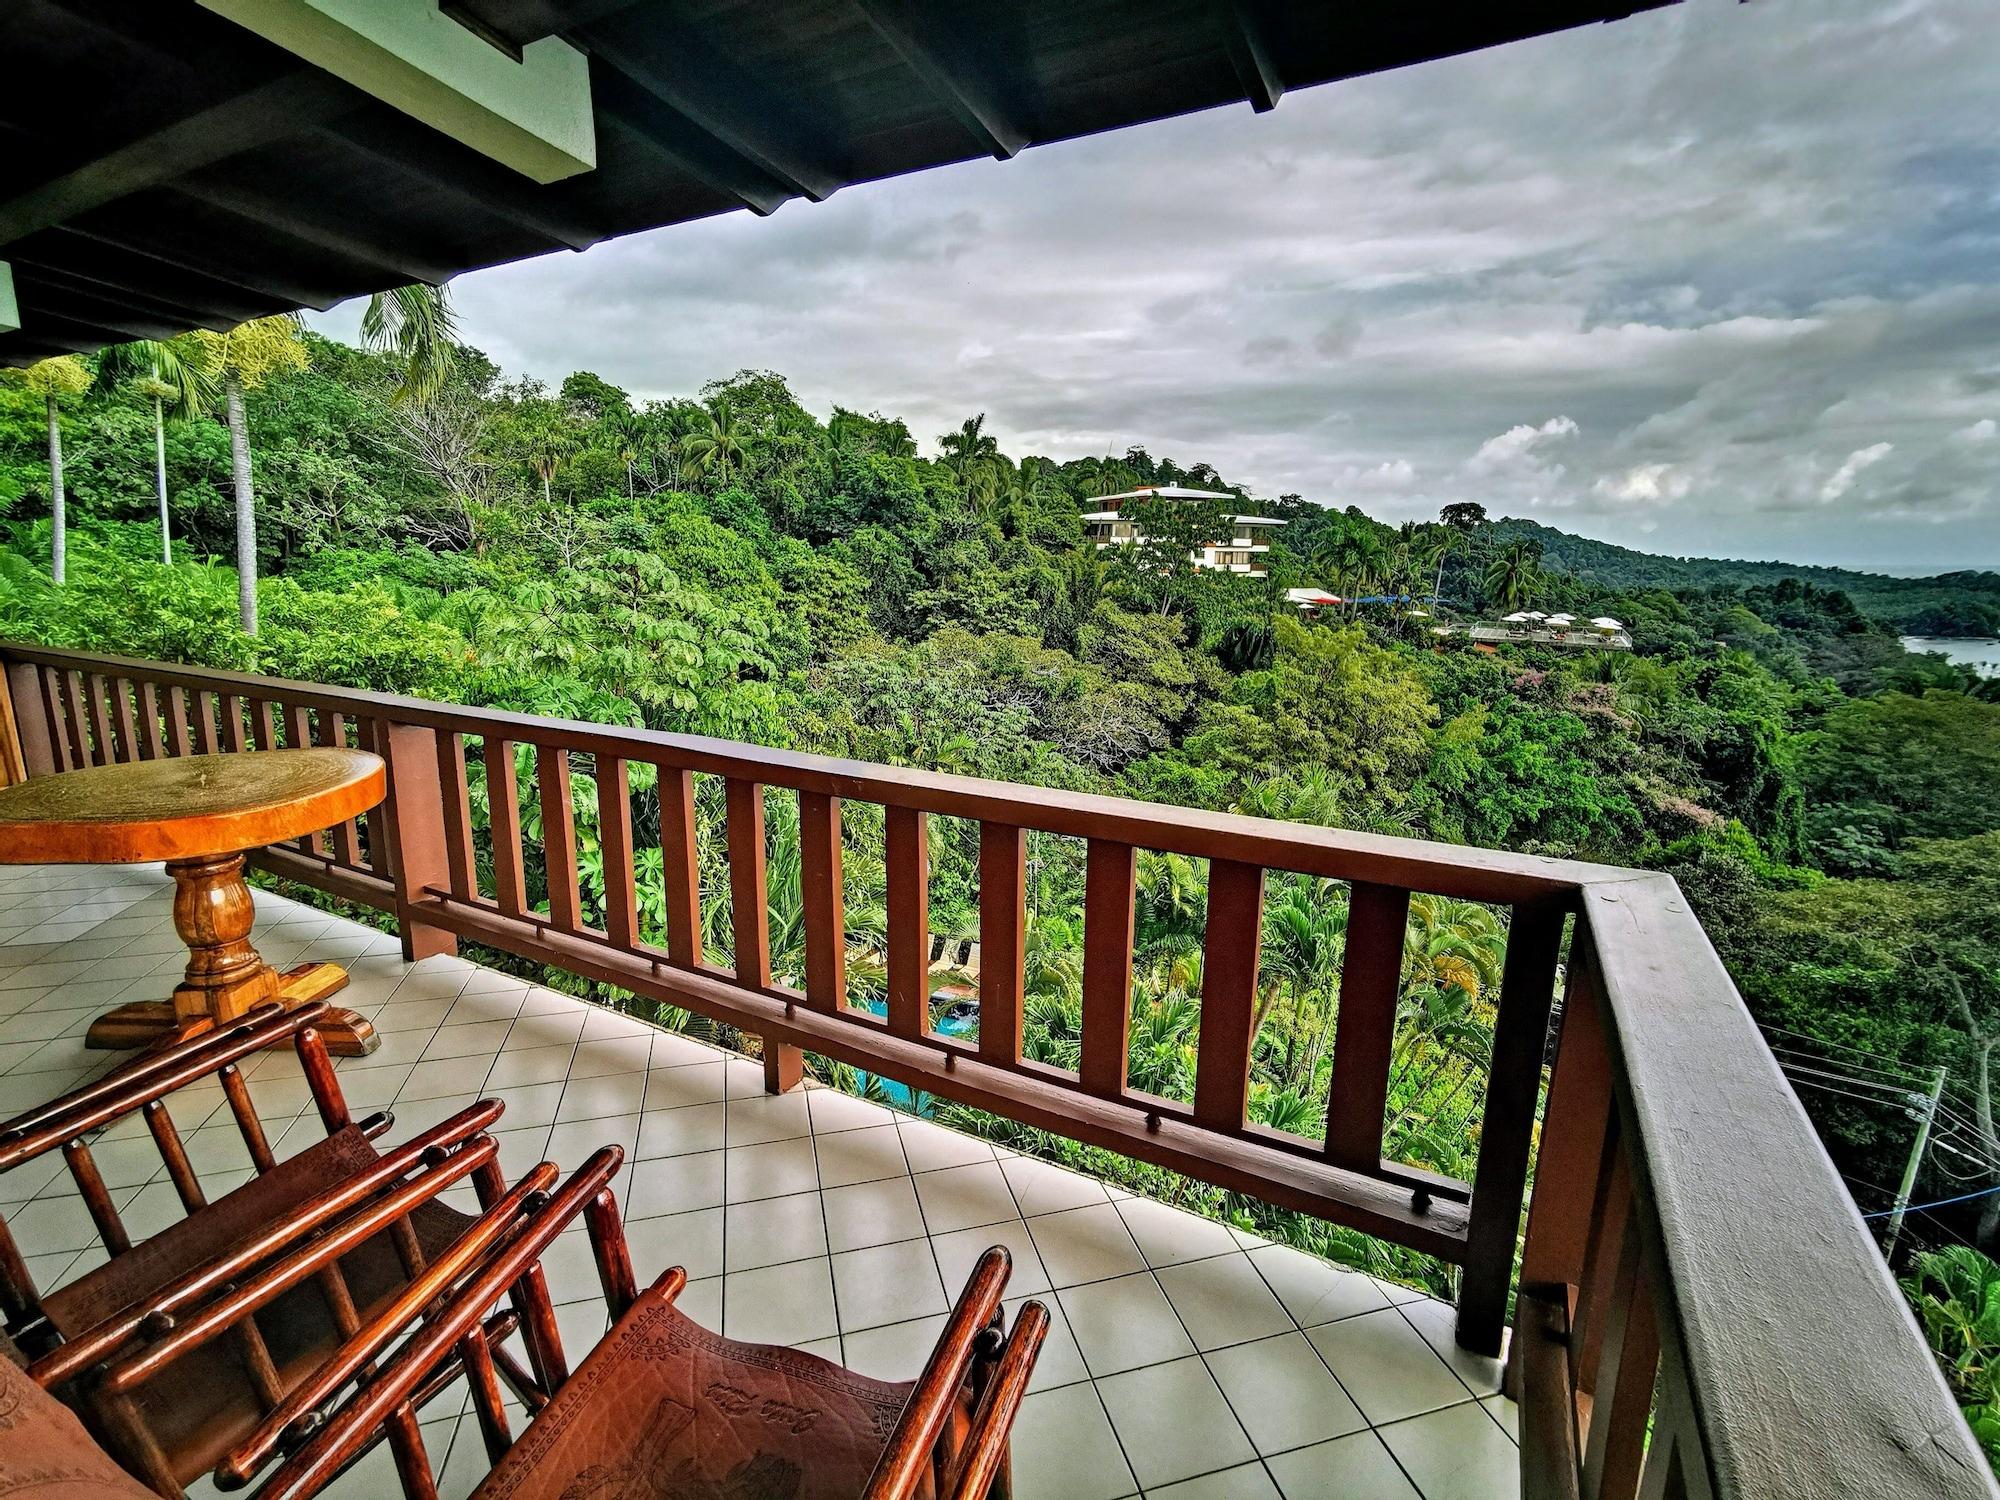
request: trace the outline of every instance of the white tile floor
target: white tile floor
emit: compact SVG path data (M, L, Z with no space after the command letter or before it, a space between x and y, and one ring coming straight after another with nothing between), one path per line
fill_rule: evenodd
M1446 1305L829 1089L768 1097L758 1064L456 958L403 964L392 938L261 893L256 941L273 963L338 958L354 976L341 1001L371 1016L383 1042L377 1054L340 1063L341 1079L356 1112L393 1107L398 1140L484 1095L502 1098L501 1163L511 1176L547 1157L567 1169L612 1140L631 1154L619 1191L642 1279L678 1262L692 1277L682 1305L732 1337L797 1344L884 1379L913 1377L978 1253L997 1242L1014 1253L1011 1305L1035 1295L1054 1320L1017 1433L1017 1493L1026 1500L1282 1498L1286 1500L1506 1500L1519 1492L1512 1405L1498 1394L1499 1366L1456 1350ZM88 1020L114 1002L165 997L183 959L168 916L170 886L157 868L0 869L0 1118L54 1096L109 1063L80 1045ZM91 1225L52 1160L0 1178L0 1206L45 1287L96 1263ZM159 1228L178 1212L147 1141L106 1139L94 1152L135 1235ZM427 1408L425 1431L447 1500L468 1492L485 1463L474 1423L454 1392ZM572 1234L559 1243L548 1268L567 1342L579 1350L605 1326L586 1243ZM280 1149L303 1147L319 1129L288 1053L255 1064L252 1090ZM248 1162L228 1120L200 1129L176 1107L195 1162L225 1187L247 1175ZM335 1487L346 1498L393 1493L381 1451Z

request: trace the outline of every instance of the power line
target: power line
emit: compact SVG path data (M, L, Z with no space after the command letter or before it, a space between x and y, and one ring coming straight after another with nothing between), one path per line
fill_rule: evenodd
M2000 1193L2000 1184L1985 1189L1940 1200L1934 1200L1925 1204L1912 1206L1905 1212L1918 1212L1949 1205L1988 1197ZM1875 1219L1889 1217L1894 1210L1863 1214L1863 1219Z

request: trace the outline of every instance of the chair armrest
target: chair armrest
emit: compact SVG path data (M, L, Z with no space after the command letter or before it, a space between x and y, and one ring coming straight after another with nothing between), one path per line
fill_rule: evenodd
M478 1138L503 1114L500 1100L482 1100L382 1155L365 1170L324 1189L296 1208L282 1224L263 1226L191 1272L159 1288L144 1307L127 1307L63 1343L34 1363L30 1371L44 1387L69 1381L111 1356L149 1321L172 1321L280 1252L366 1202L371 1196L442 1154ZM464 1170L472 1171L478 1163L469 1161Z
M930 1469L933 1451L966 1381L983 1332L994 1323L1011 1269L1011 1257L1005 1247L993 1246L982 1255L957 1302L866 1487L861 1500L900 1500L915 1493L918 1479Z
M602 1147L551 1195L542 1190L557 1170L546 1162L519 1185L478 1222L487 1228L471 1254L443 1256L364 1331L296 1390L216 1467L215 1484L222 1490L241 1488L282 1441L298 1436L307 1439L261 1486L258 1500L305 1500L336 1477L466 1338L480 1330L487 1310L536 1265L550 1244L608 1188L625 1158L621 1147ZM418 1322L426 1305L448 1292L449 1300L421 1322L390 1366L353 1393L331 1417L321 1420L318 1408Z
M194 1307L183 1316L150 1310L141 1319L139 1331L158 1340L107 1365L93 1389L115 1395L127 1394L161 1374L172 1362L214 1340L281 1296L369 1241L422 1204L431 1201L497 1155L497 1145L490 1136L479 1135L411 1178L265 1267L210 1302ZM280 1248L289 1237L269 1234L255 1237L260 1249L274 1241ZM475 1237L470 1230L451 1251ZM448 1264L451 1250L434 1264ZM464 1253L474 1255L481 1246L474 1245Z
M100 1079L0 1123L0 1173L10 1169L156 1100L271 1044L291 1038L323 1018L330 1007L320 1001L289 1012L274 1004L259 1006L237 1024L126 1063Z
M995 1368L990 1373L974 1409L964 1441L953 1458L944 1484L948 1500L987 1500L993 1482L1007 1456L1010 1432L1049 1327L1049 1315L1044 1304L1033 1300L1023 1306Z

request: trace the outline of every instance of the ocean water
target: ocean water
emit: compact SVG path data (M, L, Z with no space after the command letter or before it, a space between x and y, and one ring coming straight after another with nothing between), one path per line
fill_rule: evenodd
M1910 636L1901 638L1906 650L1922 653L1942 653L1955 662L1972 667L1979 675L1986 677L2000 677L2000 638L1950 638Z

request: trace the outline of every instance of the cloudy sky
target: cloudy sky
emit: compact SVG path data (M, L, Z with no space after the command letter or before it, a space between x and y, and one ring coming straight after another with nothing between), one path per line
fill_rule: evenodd
M1669 10L1438 64L1293 94L1259 117L1247 105L787 205L765 221L741 214L464 277L455 286L466 335L510 370L553 382L582 366L647 397L688 392L741 366L776 369L822 415L835 402L904 416L925 439L982 409L1008 451L1068 458L1142 445L1185 462L1205 460L1262 494L1290 491L1400 521L1459 499L1651 550L1896 567L2000 565L2000 43L1992 0L1692 0Z

